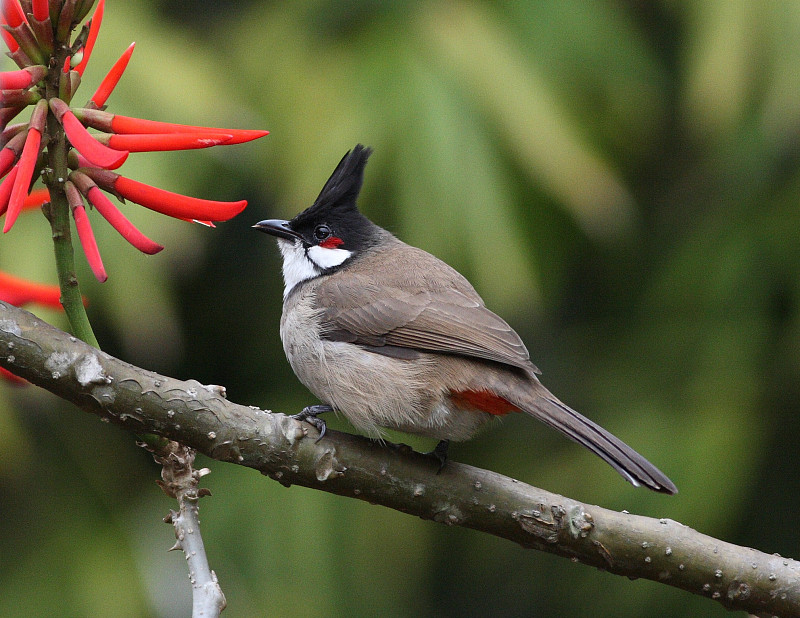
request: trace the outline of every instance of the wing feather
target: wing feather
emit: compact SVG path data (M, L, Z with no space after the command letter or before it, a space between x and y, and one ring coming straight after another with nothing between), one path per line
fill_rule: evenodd
M381 354L381 346L388 346L387 353L398 354L393 348L406 348L419 351L453 354L490 360L529 370L538 371L531 363L527 349L515 331L501 318L486 308L480 296L460 274L439 260L420 250L404 245L406 251L419 251L423 263L430 268L418 273L411 269L384 269L370 277L350 271L345 277L343 272L321 280L316 288L317 303L322 312L323 336L331 340L352 342ZM382 274L381 281L375 281Z

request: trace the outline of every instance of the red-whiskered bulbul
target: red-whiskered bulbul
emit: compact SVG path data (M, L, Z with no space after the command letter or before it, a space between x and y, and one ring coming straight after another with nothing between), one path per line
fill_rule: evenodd
M384 427L440 439L435 453L444 465L449 440L466 440L493 417L524 411L599 455L632 484L674 495L676 486L652 464L613 435L561 402L540 383L526 348L518 335L506 322L486 308L480 296L463 276L433 255L406 244L362 215L356 206L370 149L359 145L345 155L313 204L290 221L264 220L253 227L276 237L282 258L285 287L280 332L285 353L298 379L324 403L306 408L295 417L309 421L324 435L325 422L316 415L334 410L344 415L358 430L377 438Z

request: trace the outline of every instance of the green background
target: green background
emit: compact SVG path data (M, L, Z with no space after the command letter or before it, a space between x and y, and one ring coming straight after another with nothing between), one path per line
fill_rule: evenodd
M274 242L249 227L265 217L289 218L311 202L343 153L359 142L374 146L360 205L373 220L456 266L522 335L550 390L634 446L675 480L681 492L674 498L634 489L594 456L526 417L507 418L468 443L453 445L450 456L592 504L675 520L727 541L799 557L800 463L800 7L796 2L480 1L108 2L104 26L75 102L85 101L130 41L138 43L130 67L108 104L110 111L130 116L210 126L270 129L270 137L244 145L193 152L132 154L121 173L164 189L215 199L249 199L247 211L213 231L126 205L124 213L166 249L155 257L141 255L91 212L109 280L98 285L78 249L79 274L103 349L150 370L226 386L231 400L291 413L314 401L293 375L281 350L278 332L282 285ZM630 581L465 529L444 527L361 502L276 483L250 470L203 460L214 472L204 479L215 495L200 504L205 542L229 603L225 616L728 616L712 601L647 581ZM37 389L1 386L0 401L0 616L185 616L191 607L184 557L166 550L175 539L161 519L173 505L154 484L159 470L128 434ZM43 282L56 282L48 224L33 212L0 240L0 269ZM427 451L433 442L394 436ZM63 315L38 312L64 328Z

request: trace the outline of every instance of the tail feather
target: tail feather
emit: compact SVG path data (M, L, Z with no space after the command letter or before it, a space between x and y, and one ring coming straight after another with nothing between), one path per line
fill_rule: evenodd
M537 399L536 405L525 411L551 427L561 432L574 441L584 446L610 464L614 469L635 486L644 486L652 490L669 494L677 494L677 489L673 482L656 467L626 444L601 427L553 397L544 397Z

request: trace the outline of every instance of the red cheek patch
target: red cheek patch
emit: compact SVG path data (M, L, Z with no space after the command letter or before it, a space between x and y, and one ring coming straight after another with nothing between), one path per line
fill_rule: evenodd
M503 415L513 412L520 412L520 409L505 399L487 390L468 390L466 391L450 391L450 398L456 406L466 409L476 409L494 415Z
M321 247L328 249L334 249L338 247L344 243L344 241L337 237L331 236L318 245Z

